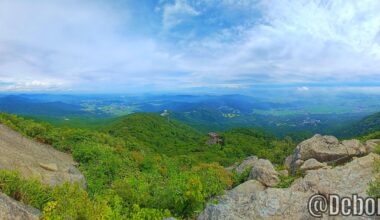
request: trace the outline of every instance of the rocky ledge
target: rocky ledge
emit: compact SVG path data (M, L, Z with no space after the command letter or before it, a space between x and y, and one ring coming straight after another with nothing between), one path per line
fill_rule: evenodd
M43 183L51 186L60 185L66 182L78 182L84 187L86 187L86 182L84 177L76 167L76 164L70 155L56 150L50 146L39 143L24 137L6 126L0 124L0 170L11 170L18 171L24 178L35 178L40 179ZM0 192L0 220L35 220L40 219L41 213L40 211L16 201Z
M60 185L66 182L80 182L85 188L86 182L84 177L76 167L76 163L70 155L56 150L50 146L36 142L23 136L3 125L0 125L0 170L16 170L23 176L26 178L38 178L44 183L51 186Z

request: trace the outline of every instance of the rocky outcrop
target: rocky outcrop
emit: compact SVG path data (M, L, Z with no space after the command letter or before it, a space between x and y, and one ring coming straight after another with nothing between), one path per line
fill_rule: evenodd
M3 220L36 220L40 219L41 215L40 211L34 208L25 205L1 193L0 194L0 219Z
M359 140L347 140L340 142L336 137L332 136L322 136L318 134L311 138L300 143L297 147L299 150L298 155L296 155L297 159L305 161L309 159L313 158L321 162L325 162L332 161L348 156L359 156L365 154L366 150L365 146L361 144Z
M13 170L17 170L26 178L35 177L39 179L44 183L53 186L62 184L66 182L80 182L85 188L85 178L76 167L76 164L70 155L56 150L50 146L38 143L25 137L3 125L0 125L0 169Z
M279 181L278 173L275 170L272 164L269 160L259 159L259 160L255 162L249 176L249 179L256 179L264 185L267 186L272 187L276 185Z
M355 193L363 197L367 197L368 183L376 178L379 175L374 173L375 162L380 160L380 156L376 154L370 153L369 155L355 159L347 164L333 168L329 167L315 170L309 170L304 177L296 180L290 187L285 189L256 187L249 188L249 190L242 190L246 193L235 193L231 190L221 197L218 204L211 204L199 215L198 220L214 220L221 219L230 220L263 219L312 219L307 210L307 202L311 195L318 194L337 194L341 196L350 196ZM339 216L333 219L343 219Z
M350 160L355 156L362 156L367 153L367 148L357 140L351 140L339 141L336 137L332 136L322 136L318 134L311 138L300 143L296 148L293 155L287 158L285 162L285 166L289 168L294 176L296 171L306 160L311 159L315 159L320 162L325 162L338 164L342 164Z

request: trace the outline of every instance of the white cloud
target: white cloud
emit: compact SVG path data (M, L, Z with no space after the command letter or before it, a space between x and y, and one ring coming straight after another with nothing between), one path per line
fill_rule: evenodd
M78 90L86 89L95 90L100 87L107 89L112 88L111 84L124 84L125 89L134 84L149 81L149 77L164 73L176 67L171 55L157 44L154 38L147 36L141 36L133 31L123 19L130 17L115 10L109 10L104 4L87 1L48 1L38 0L34 1L22 0L0 0L0 82L13 83L14 87L10 86L5 89L27 87L43 88L43 85L28 84L27 81L36 80L42 82L52 79L66 82L55 84L55 88L66 89L68 84Z
M67 91L69 87L67 87L66 83L58 80L47 80L43 81L35 80L19 81L19 79L16 83L15 81L9 82L3 81L0 85L0 91L14 91L23 92L42 91Z
M163 25L165 30L169 30L180 24L190 17L199 15L200 13L197 11L184 0L177 0L172 4L166 4L163 8Z
M238 36L234 40L225 42L222 33L213 35L205 40L193 42L186 58L191 61L187 68L198 67L192 70L207 77L218 77L219 79L248 81L255 83L259 83L263 80L274 83L305 82L322 82L326 80L351 81L369 80L380 72L380 12L380 1L374 0L357 1L351 0L337 0L333 1L321 0L286 0L282 1L268 0L262 0L258 5L262 16L259 21L250 26L234 27L229 29L229 35Z
M303 92L311 90L308 88L310 87L303 86L301 87L297 87L297 91Z

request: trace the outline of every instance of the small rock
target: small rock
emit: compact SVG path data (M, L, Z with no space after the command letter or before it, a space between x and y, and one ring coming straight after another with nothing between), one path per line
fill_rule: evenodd
M285 177L289 176L289 174L288 170L281 170L277 172L279 173L278 174L282 176L287 176Z
M297 168L303 165L304 161L300 159L296 161L295 164Z
M246 169L251 168L253 167L258 160L259 159L255 156L251 156L249 157L248 157L239 165L235 168L236 173L240 174L244 172Z
M256 180L249 180L239 185L230 191L230 192L240 194L254 193L255 192L264 190L266 187L258 181Z
M279 181L278 173L275 170L273 166L269 160L261 159L259 159L255 164L253 168L250 173L249 179L256 179L260 182L266 186L272 187L276 185Z
M58 169L57 164L53 163L49 163L47 164L43 163L39 163L40 166L46 170L47 170L55 172L59 170Z
M327 165L323 163L318 162L316 159L312 158L313 159L309 159L303 163L303 165L299 168L303 171L310 170L314 170L322 168L327 167Z
M291 170L293 159L293 155L289 155L291 156L286 157L284 164L287 169L290 170Z
M380 139L372 139L367 141L366 140L365 146L368 153L375 152L377 147L379 147L380 141Z

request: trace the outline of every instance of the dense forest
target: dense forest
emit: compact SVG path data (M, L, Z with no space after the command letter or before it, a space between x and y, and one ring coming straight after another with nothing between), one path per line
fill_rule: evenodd
M87 187L86 191L74 185L66 185L52 189L39 183L38 180L30 181L24 180L16 173L2 171L0 175L0 189L7 194L25 203L43 210L44 219L71 217L75 219L94 219L98 218L115 219L158 219L171 216L182 218L190 218L195 216L199 213L210 198L237 184L240 179L238 175L227 171L224 167L239 161L250 155L256 155L263 158L267 158L278 164L282 163L283 159L290 154L295 145L291 138L279 139L262 131L254 129L234 129L220 134L224 141L220 144L210 145L205 144L208 137L199 133L192 128L177 121L165 118L153 113L141 113L133 114L106 125L97 131L86 129L55 127L45 123L40 123L13 115L1 113L0 122L27 136L40 142L51 145L58 150L72 154L87 181Z

